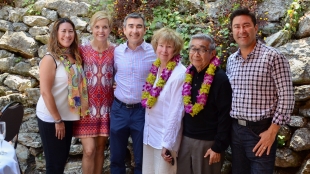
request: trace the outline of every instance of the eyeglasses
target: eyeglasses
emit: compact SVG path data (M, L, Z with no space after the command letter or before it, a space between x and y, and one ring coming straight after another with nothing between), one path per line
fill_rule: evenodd
M206 53L207 52L211 50L205 49L201 49L193 48L193 47L189 49L189 53L193 54L197 53L201 55Z

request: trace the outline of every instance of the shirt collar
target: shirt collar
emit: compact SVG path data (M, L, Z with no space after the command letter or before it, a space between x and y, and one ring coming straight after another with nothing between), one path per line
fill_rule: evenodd
M202 70L198 73L196 68L194 67L196 66L192 66L190 69L190 71L194 71L193 72L198 74L203 73L204 75L206 71L209 66L210 65L207 66Z
M248 56L249 57L251 55L259 52L261 45L262 47L262 42L260 40L256 39L256 44L254 48ZM240 57L242 57L240 48L238 48L237 52L237 56Z
M140 48L142 48L145 52L147 49L147 43L144 41L146 40L144 40L141 45L137 46L136 50ZM124 53L127 49L131 49L128 47L128 39L125 44L124 42L124 50L123 48Z

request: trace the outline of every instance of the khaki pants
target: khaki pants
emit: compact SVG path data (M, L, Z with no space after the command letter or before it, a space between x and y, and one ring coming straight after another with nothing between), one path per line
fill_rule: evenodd
M172 151L171 152L172 155L175 161L175 162L173 166L162 158L161 153L162 149L156 149L148 145L143 144L143 154L142 173L145 174L176 174L177 163L176 160L176 152Z
M178 161L177 174L220 174L221 172L221 168L223 163L224 153L221 154L221 160L219 163L215 163L211 165L209 165L209 157L205 158L204 157L205 154L209 148L213 145L214 141L209 141L193 139L185 136L183 136L177 160Z

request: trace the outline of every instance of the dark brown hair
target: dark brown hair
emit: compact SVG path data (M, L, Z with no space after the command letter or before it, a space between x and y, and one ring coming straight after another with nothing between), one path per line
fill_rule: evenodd
M82 64L82 60L80 55L78 45L79 47L79 42L78 37L76 32L74 23L68 18L60 18L56 21L55 22L52 31L51 31L49 40L48 45L48 51L53 55L58 58L58 56L62 54L62 50L61 52L62 46L58 40L58 34L59 26L64 23L68 23L72 25L74 34L74 40L70 46L71 51L75 59L77 64Z
M248 16L250 17L254 25L254 27L257 23L255 14L250 11L249 9L245 8L241 8L239 9L238 9L232 12L231 16L230 14L230 20L231 26L232 28L232 24L233 20L235 17L243 15Z

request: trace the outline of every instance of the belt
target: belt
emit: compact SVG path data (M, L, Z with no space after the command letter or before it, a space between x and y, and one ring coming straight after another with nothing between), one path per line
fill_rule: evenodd
M239 119L235 119L239 125L246 126L259 126L270 125L272 121L272 116L271 118L267 118L256 122L245 120Z
M121 101L115 97L115 99L114 97L115 101L122 105L123 105L127 108L129 109L134 108L141 108L142 107L141 103L131 104L127 104Z

